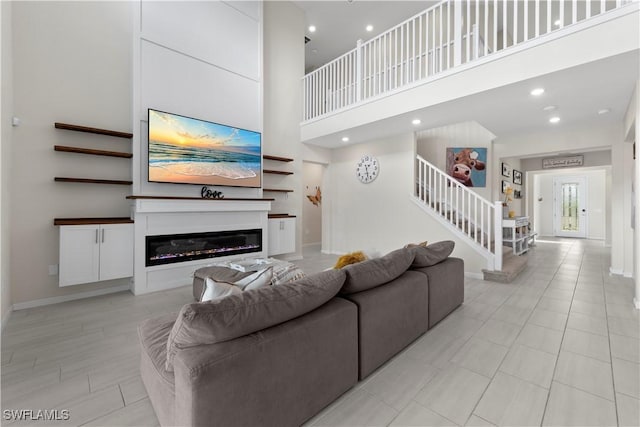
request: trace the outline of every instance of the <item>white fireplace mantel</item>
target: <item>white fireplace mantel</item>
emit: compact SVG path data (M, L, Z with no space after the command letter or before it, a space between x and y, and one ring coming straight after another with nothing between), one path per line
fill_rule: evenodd
M266 257L268 244L268 215L272 199L209 199L141 196L130 196L135 235L134 276L133 291L136 295L189 285L192 280L192 274L198 268L216 262L238 257L239 256L222 257L147 267L145 263L146 255L146 236L251 229L262 228L262 251L250 254L256 257Z

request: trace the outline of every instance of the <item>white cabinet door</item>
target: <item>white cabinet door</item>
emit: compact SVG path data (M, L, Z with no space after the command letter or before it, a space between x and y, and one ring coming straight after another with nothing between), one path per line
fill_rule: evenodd
M295 231L296 225L295 218L284 218L286 219L281 219L282 223L282 227L280 237L280 247L281 253L291 253L295 252Z
M59 287L99 281L99 225L75 225L73 226L60 226L60 249L59 272Z
M100 225L76 225L60 227L59 283L61 287L128 277L133 276L133 257L134 235L133 224L104 224Z
M270 256L295 252L295 218L275 218L273 219L269 219L268 236L268 255Z
M134 233L133 224L104 224L100 226L100 267L99 280L108 280L133 276L133 263Z

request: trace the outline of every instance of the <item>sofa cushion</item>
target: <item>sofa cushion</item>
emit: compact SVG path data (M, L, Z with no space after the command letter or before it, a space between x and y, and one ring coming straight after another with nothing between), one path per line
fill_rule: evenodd
M341 292L345 294L350 294L376 287L391 281L403 274L410 266L414 259L414 253L409 249L402 248L391 252L379 258L372 259L344 267L343 269L346 273L346 280Z
M167 348L166 343L172 329L175 323L178 314L176 312L143 321L138 327L138 333L142 348L142 352L147 355L157 371L164 380L173 384L173 374L165 369Z
M255 332L300 316L322 305L338 293L345 280L345 273L341 270L329 270L318 274L304 277L296 281L275 286L263 287L204 303L191 303L182 307L167 341L167 357L166 370L173 370L173 358L179 349L231 340Z
M409 249L414 255L414 259L411 268L422 268L431 266L439 263L447 259L454 249L455 243L449 240L437 242L427 246L414 246Z

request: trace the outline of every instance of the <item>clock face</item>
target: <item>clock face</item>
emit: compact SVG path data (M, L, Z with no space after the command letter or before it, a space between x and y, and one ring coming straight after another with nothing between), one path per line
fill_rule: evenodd
M365 155L358 161L356 169L356 174L362 183L369 183L373 181L378 175L379 171L379 167L378 160L374 157L369 155Z

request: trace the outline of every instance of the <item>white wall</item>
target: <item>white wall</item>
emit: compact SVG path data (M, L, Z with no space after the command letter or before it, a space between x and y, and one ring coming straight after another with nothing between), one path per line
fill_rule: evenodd
M10 167L12 130L11 125L11 116L13 109L13 84L12 61L12 2L0 2L0 44L1 48L0 67L0 132L2 144L0 146L0 272L0 309L1 327L4 328L11 309L12 302L11 298L9 245L10 229L9 218L10 188Z
M296 215L296 253L287 255L286 258L300 258L302 253L302 223L301 219L304 193L303 189L302 148L300 141L300 123L302 107L302 88L300 82L304 72L304 12L292 2L264 2L264 76L265 80L264 101L264 146L263 150L266 154L294 158L293 162L278 165L265 162L266 166L294 172L291 176L270 175L264 177L265 187L294 189L293 193L264 193L264 197L272 197L276 199L272 204L272 212Z
M479 274L486 265L486 261L465 243L455 238L441 225L411 201L414 183L415 145L413 134L402 134L397 136L332 150L332 160L325 173L326 191L323 195L323 204L327 213L324 218L323 227L323 250L332 253L343 253L359 250L375 250L385 253L403 246L409 242L453 240L457 243L453 255L465 259L465 271ZM380 165L380 173L376 180L368 184L363 184L356 178L355 169L357 161L365 154L376 156Z
M147 109L151 108L259 132L263 131L262 114L262 5L258 2L224 2L218 1L196 2L162 1L142 1L134 3L135 23L133 121L136 125L134 139L133 193L142 195L181 196L199 197L202 185L184 185L148 183L148 148ZM227 197L261 197L261 190L230 187L215 187Z
M54 129L56 121L131 132L131 79L132 15L131 4L126 2L12 2L14 108L12 114L20 118L22 125L13 129L11 138L2 142L10 144L11 155L10 234L11 259L10 264L11 295L14 304L35 300L100 289L116 285L129 284L128 280L59 288L57 276L48 275L48 266L58 264L58 228L53 225L54 217L129 216L129 208L125 196L130 194L131 188L121 186L57 183L52 180L56 176L73 176L95 178L130 179L130 160L54 152L54 144L127 151L131 141Z
M315 205L309 200L307 196L316 196L316 187L322 190L325 165L315 163L303 162L303 184L304 188L302 216L302 233L303 231L302 242L303 245L312 244L319 244L322 240L322 204Z

